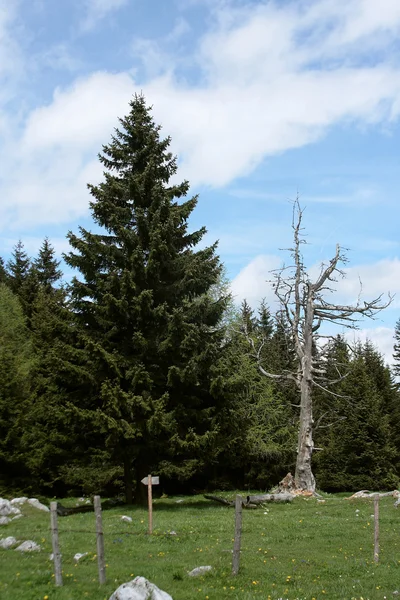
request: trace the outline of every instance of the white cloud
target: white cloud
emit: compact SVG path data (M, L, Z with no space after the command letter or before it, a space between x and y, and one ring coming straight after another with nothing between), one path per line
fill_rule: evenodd
M392 364L393 360L394 330L393 328L385 327L378 327L374 328L365 328L358 330L346 331L345 334L346 339L352 344L358 340L363 342L368 341L372 342L383 356L387 364Z
M235 8L223 4L216 9L215 27L201 39L198 55L193 59L201 74L198 85L190 86L174 77L170 60L164 75L149 80L144 88L155 108L155 113L171 134L176 151L180 154L185 175L195 184L202 183L222 187L239 176L247 175L264 157L302 146L319 139L331 126L344 121L367 124L385 123L397 117L400 109L400 71L389 52L400 25L400 5L392 0L384 0L379 5L369 0L339 0L339 10L336 2L320 0L312 4L306 3L246 5ZM152 63L152 75L159 72L163 62L158 47L146 40L146 59ZM379 38L380 56L371 54L371 45ZM324 200L334 202L338 198L332 197Z
M86 0L85 3L86 14L84 19L81 24L82 31L88 31L93 29L96 25L99 22L111 13L121 8L127 4L130 0Z
M168 61L161 76L162 62L156 52L154 75L140 85L154 109L155 119L163 124L165 133L172 136L173 150L179 154L181 166L180 177L187 177L193 185L224 186L238 177L249 174L265 157L313 142L338 123L387 124L400 113L400 69L391 51L400 25L400 4L393 0L381 0L378 4L371 0L316 0L312 3L306 2L248 4L234 8L218 2L212 28L199 40L198 53L190 58L198 71L197 82L189 84L173 69L180 65L181 57ZM4 225L16 224L19 219L60 223L85 213L87 200L84 179L90 171L96 171L95 156L102 144L108 141L117 117L126 114L135 83L128 73L96 73L79 80L69 87L56 89L51 104L36 108L28 117L21 141L11 136L0 149L3 174L7 174L7 182L0 183L1 198L6 198L1 208ZM92 0L87 6L89 13L100 18L121 7L126 0ZM184 21L177 24L172 38L183 34L187 28ZM379 38L379 54L371 54L371 46ZM332 196L313 200L335 202L342 199ZM371 200L362 194L355 198L359 203ZM3 121L0 107L0 133Z
M231 290L236 303L240 304L245 298L252 307L256 307L259 303L261 299L265 298L269 305L273 305L275 301L275 296L271 285L269 282L272 278L271 271L280 267L282 263L281 257L270 255L260 255L255 258L244 268L240 272L231 283Z
M387 297L388 292L396 295L393 303L392 308L396 308L400 306L400 261L398 258L386 259L370 264L358 265L343 269L346 276L335 285L337 291L336 296L346 302L355 302L361 292L362 299L371 300L382 294Z
M117 116L124 114L134 88L133 80L127 74L113 75L97 73L86 79L78 80L72 87L65 90L56 89L51 105L33 111L28 118L22 140L4 150L2 161L4 167L3 176L7 175L7 180L3 182L0 215L3 228L15 228L20 226L67 222L84 215L88 212L89 195L85 184L99 182L102 176L102 167L96 156L103 143L107 142L113 129L117 124Z
M328 300L349 303L356 301L360 289L359 276L363 278L362 299L371 300L387 290L386 286L391 283L391 290L400 294L400 263L398 259L382 261L368 265L357 266L346 270L347 278L338 281L335 286L338 291ZM273 312L278 308L275 295L270 282L273 276L271 271L278 269L282 266L282 258L274 255L259 255L250 262L231 282L231 290L238 305L245 299L254 309L258 306L261 299L265 298ZM368 320L360 321L360 329L352 330L344 329L330 325L325 326L324 333L329 335L343 333L350 343L360 339L364 341L368 339L375 344L388 363L392 362L394 328L379 323L376 327L362 327L363 323L372 322ZM377 324L384 316L384 312L377 313ZM398 300L391 308L400 307ZM314 266L311 270L315 274L318 268Z

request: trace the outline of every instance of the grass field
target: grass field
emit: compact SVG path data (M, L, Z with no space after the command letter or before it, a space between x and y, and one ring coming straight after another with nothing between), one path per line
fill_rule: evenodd
M41 553L21 554L13 550L0 550L0 600L107 600L116 587L138 575L144 576L172 595L174 600L265 599L370 599L396 598L393 592L400 591L400 510L393 508L393 498L383 498L380 503L381 557L379 565L373 563L373 502L369 500L348 501L338 496L326 496L326 503L318 503L315 499L296 498L292 505L275 505L243 512L241 568L238 577L231 576L231 567L234 525L234 510L205 500L200 496L191 497L160 499L154 502L154 535L147 535L147 511L136 507L114 509L103 512L107 574L107 584L98 585L94 513L59 518L60 543L63 563L64 587L54 587L53 566L48 557L51 552L50 516L28 506L23 507L24 517L0 528L0 537L13 536L20 540L31 539L43 546ZM199 565L213 565L213 571L199 578L189 578L186 572ZM76 566L73 558L76 552L90 552L89 556ZM123 514L132 516L132 524L120 521ZM169 535L173 529L178 535Z

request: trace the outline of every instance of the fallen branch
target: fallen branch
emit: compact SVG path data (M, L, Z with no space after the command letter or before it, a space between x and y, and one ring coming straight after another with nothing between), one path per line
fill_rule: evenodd
M248 508L250 509L255 508L259 505L266 503L283 503L292 502L294 495L287 493L279 493L277 494L268 494L248 496L246 498L242 503L243 508ZM217 502L226 506L232 507L235 506L235 501L228 500L222 497L213 495L206 495L205 493L204 498Z
M93 504L91 504L75 507L67 507L63 506L60 502L57 502L57 512L58 516L64 517L79 513L93 512L94 510ZM117 499L104 500L101 504L102 511L113 508L124 505L125 503Z
M294 495L290 493L278 493L276 494L267 494L259 495L247 496L246 500L248 504L249 503L257 505L267 503L288 503L293 501Z
M388 497L393 497L398 498L400 497L400 493L398 490L394 490L390 492L383 493L371 492L368 490L362 490L357 492L351 496L347 498L345 498L346 500L359 499L364 499L373 498L377 496L379 496L379 498Z

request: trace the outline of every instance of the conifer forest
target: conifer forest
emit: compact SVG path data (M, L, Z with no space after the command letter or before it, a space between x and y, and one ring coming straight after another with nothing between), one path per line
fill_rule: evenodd
M395 330L393 364L389 367L372 342L349 341L345 327L357 325L357 315L371 317L390 303L390 297L366 298L361 305L332 307L310 280L294 243L294 272L275 272L273 284L279 301L274 309L262 300L256 308L245 301L237 306L218 253L218 243L204 244L206 226L193 231L190 217L201 197L191 196L188 181L179 182L177 160L143 96L134 96L117 129L98 155L105 175L99 185L88 184L93 228L70 231L67 236L71 250L58 261L50 238L44 239L37 256L29 256L22 240L15 245L10 261L0 261L0 494L20 493L52 495L85 494L123 495L128 503L140 502L144 487L139 481L150 472L160 476L164 493L193 493L205 490L270 489L291 471L301 485L332 492L367 489L392 489L400 483L400 321ZM308 441L308 482L300 477L304 466L297 463L303 434ZM303 421L302 396L304 389L312 399L308 430L299 435ZM334 289L332 273L343 259L340 248L324 272ZM303 209L294 203L294 242L299 232ZM324 317L332 326L339 315L341 327L324 336ZM306 345L310 353L309 370L305 368Z

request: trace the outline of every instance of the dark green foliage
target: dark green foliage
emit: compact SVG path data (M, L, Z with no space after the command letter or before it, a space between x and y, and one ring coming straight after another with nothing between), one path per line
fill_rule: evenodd
M390 378L390 374L377 350L368 341L365 345L358 344L353 351L353 356L349 356L342 339L338 338L336 345L332 349L332 356L335 352L341 362L348 361L348 376L330 389L340 396L331 396L329 404L331 409L325 413L325 417L321 424L325 429L316 430L317 445L323 448L316 460L318 484L322 489L330 490L391 489L398 484L398 475L395 470L395 461L397 453L393 440L390 414L394 391Z
M39 283L37 271L34 265L24 249L23 241L19 241L14 248L12 256L7 265L8 273L7 283L12 291L17 295L21 303L24 313L27 318L27 324L29 328L32 314L32 308L38 291Z
M8 276L7 273L5 266L4 261L2 257L0 257L0 283L7 283Z
M46 236L39 251L38 257L33 262L37 275L37 279L40 285L44 287L47 292L52 291L55 285L62 277L62 272L59 268L61 262L55 258L55 250L51 245L49 240Z
M92 427L103 436L101 446L107 448L114 464L124 465L127 497L131 497L132 469L137 481L151 469L158 468L166 477L189 479L202 469L207 459L216 452L218 405L223 399L213 381L224 332L219 325L226 303L224 297L214 302L207 293L218 280L222 268L213 246L200 250L194 249L205 233L204 228L194 232L188 232L188 218L196 206L197 197L184 200L189 188L188 182L173 186L169 180L177 171L176 160L168 150L170 139L160 139L160 128L155 125L143 97L135 97L130 104L130 115L122 119L110 145L104 146L100 159L105 168L104 182L97 186L88 186L92 195L91 209L94 220L103 230L102 234L80 229L79 235L70 233L68 237L74 251L65 257L67 264L80 271L81 279L74 279L70 290L73 308L86 350L91 356L95 387L78 408L84 417L90 415Z
M20 486L25 469L20 440L23 429L21 419L28 409L31 374L34 365L31 341L22 308L18 299L5 284L0 284L0 479L3 486Z
M9 277L9 286L14 293L20 294L28 276L31 266L31 262L27 254L24 249L24 245L20 239L13 250L12 257L8 262L7 266Z
M229 486L229 476L236 486L244 486L266 488L272 486L292 468L295 456L296 438L295 414L286 396L272 381L261 374L252 356L253 350L244 333L251 334L255 348L262 348L263 364L266 369L270 369L272 362L277 363L272 355L273 338L277 334L266 303L262 303L256 315L247 302L243 302L240 315L232 320L228 329L231 333L228 344L221 359L224 375L224 394L229 400L223 421L222 436L224 440L224 451L220 457L221 465L214 473L214 484L219 487L224 483ZM221 473L225 473L225 481Z

